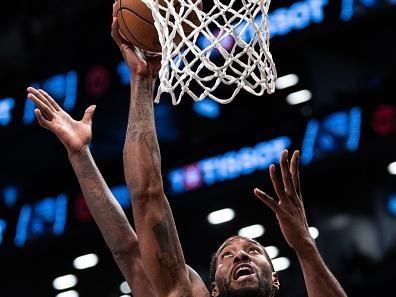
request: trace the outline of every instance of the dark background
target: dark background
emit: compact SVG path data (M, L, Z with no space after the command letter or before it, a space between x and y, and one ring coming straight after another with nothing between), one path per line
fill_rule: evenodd
M291 73L298 74L300 81L296 86L257 98L243 90L231 104L220 106L220 116L214 120L200 116L193 111L193 101L187 97L177 106L172 106L166 95L157 107L159 134L165 180L171 169L282 136L289 136L292 142L289 149L301 149L307 125L312 118L320 121L337 112L349 112L354 106L361 109L361 136L358 149L354 151L345 150L345 139L337 139L331 146L316 145L313 162L302 167L302 188L309 224L319 229L318 246L326 262L350 296L378 296L390 290L395 275L396 231L396 214L387 206L396 192L396 179L386 170L389 163L396 161L396 102L393 88L396 83L395 34L396 6L390 1L354 1L353 15L349 21L342 21L339 16L345 1L336 0L326 4L323 23L312 23L305 28L272 38L270 48L280 76ZM121 83L117 70L121 56L110 35L112 1L67 1L21 0L3 3L0 24L0 99L12 97L15 101L10 122L0 126L1 147L0 196L0 218L8 222L0 244L0 296L54 296L58 293L52 288L52 280L59 275L74 273L79 279L76 289L82 297L97 296L121 296L119 286L123 279L94 222L78 214L77 202L81 194L64 149L55 137L34 123L24 124L22 120L26 101L25 88L35 82L43 82L53 75L74 70L78 73L78 94L76 103L70 113L78 119L89 104L97 104L98 108L94 119L92 151L98 165L110 186L123 185L122 150L129 100L129 87ZM252 189L257 185L272 194L267 169L177 195L172 193L166 183L187 262L200 273L207 284L210 255L223 240L245 226L260 223L267 231L258 240L265 245L277 245L282 256L291 259L290 268L279 272L282 284L279 296L306 296L302 275L294 252L288 247L270 210L253 198ZM13 241L20 211L23 205L33 205L45 197L56 197L60 192L68 195L68 214L64 233L56 237L47 227L39 234L31 234L22 247L16 247ZM236 211L235 220L219 225L209 225L206 218L209 212L228 207ZM89 252L98 253L100 265L77 272L72 265L73 258ZM288 93L306 88L312 92L312 100L298 105L290 105L285 101ZM89 79L94 67L102 67L108 75L106 79L94 81L91 88ZM11 206L5 204L4 189L17 188L17 201ZM273 1L270 12L282 7L291 7L296 1ZM130 217L131 211L127 206L126 212Z

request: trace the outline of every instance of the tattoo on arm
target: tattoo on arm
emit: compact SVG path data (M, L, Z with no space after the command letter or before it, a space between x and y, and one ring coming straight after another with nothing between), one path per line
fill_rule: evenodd
M87 204L98 225L102 231L107 229L112 230L114 226L123 228L124 229L130 229L129 223L125 216L118 207L112 195L105 182L101 176L97 168L91 159L90 155L85 154L75 161L75 172L78 179ZM118 231L122 229L114 229ZM108 238L111 238L110 233ZM111 225L107 224L111 222Z
M158 243L160 249L157 253L157 258L162 268L166 269L169 273L173 279L176 279L176 272L179 269L174 269L180 265L184 265L181 256L181 251L178 250L177 241L177 234L174 225L172 214L168 211L166 215L161 222L160 222L152 228Z

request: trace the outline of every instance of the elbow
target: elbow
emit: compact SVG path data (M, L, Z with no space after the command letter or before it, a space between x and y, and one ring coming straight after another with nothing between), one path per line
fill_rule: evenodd
M131 199L134 201L138 201L142 202L147 201L154 199L161 199L164 195L164 191L163 186L161 182L156 182L158 183L150 183L144 184L140 186L132 185L128 185L129 192L131 193Z
M121 260L126 258L131 259L132 257L137 258L135 257L140 257L140 251L138 242L136 238L127 238L121 242L116 246L111 248L111 252L115 260Z

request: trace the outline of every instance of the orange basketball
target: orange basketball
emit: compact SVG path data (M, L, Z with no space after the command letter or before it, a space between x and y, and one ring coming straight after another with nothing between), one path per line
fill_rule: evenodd
M153 52L161 52L161 46L159 40L157 31L154 25L154 21L151 10L140 0L117 0L114 13L117 18L120 35L126 40L137 47L143 50ZM195 24L198 24L199 20L196 14L193 11L189 16L189 20ZM186 33L191 32L192 28L187 24L182 24L183 28ZM166 1L160 0L159 4L166 7ZM178 12L180 4L175 0L176 10ZM202 9L202 0L196 0L201 2L199 3L200 9ZM176 42L180 42L178 35L176 37Z

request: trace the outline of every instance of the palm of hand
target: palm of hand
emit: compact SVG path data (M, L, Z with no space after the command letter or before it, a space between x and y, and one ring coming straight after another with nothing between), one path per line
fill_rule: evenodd
M48 128L55 133L71 154L80 152L82 150L91 142L92 134L91 123L86 123L82 121L75 121L72 117L62 110L55 113L53 119L48 123Z
M291 205L281 206L281 210L276 213L276 216L278 220L281 231L289 245L291 247L295 249L303 245L308 241L312 240L309 233L308 229L308 225L304 209L302 205L301 206Z

